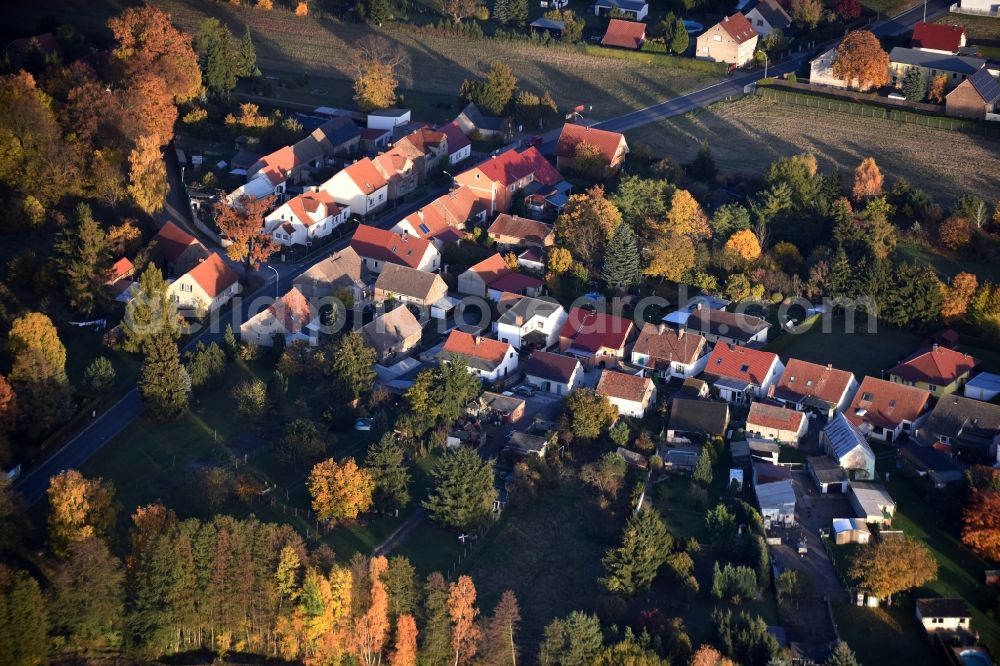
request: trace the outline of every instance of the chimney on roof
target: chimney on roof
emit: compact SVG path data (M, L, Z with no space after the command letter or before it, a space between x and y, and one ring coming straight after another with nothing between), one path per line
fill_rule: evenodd
M696 310L700 310L699 311L703 309L703 303L699 301L696 305Z
M938 350L938 342L937 344L936 342L932 344L932 352L937 352Z
M478 335L474 337L474 340L476 345L478 346L482 341L482 337Z
M832 363L828 363L826 367L826 369L827 371L832 370Z
M680 328L677 333L677 339L679 340L683 338L685 334L685 330L684 328Z
M665 333L666 329L666 324L662 322L657 326L658 333L662 334Z
M731 352L735 352L736 350L736 344L733 342L728 342L728 347Z

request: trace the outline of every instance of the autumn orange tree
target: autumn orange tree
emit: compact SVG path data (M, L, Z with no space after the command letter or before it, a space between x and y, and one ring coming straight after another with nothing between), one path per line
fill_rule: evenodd
M396 103L396 88L410 79L410 58L401 47L395 46L382 36L367 36L358 41L351 53L355 98L360 110L365 112L389 107Z
M938 103L943 103L945 98L948 81L948 74L939 74L932 79L929 87L928 98L932 101Z
M10 460L10 455L8 434L15 426L17 414L17 397L13 388L4 376L0 374L0 466L4 465Z
M838 46L832 68L834 75L844 81L847 85L863 90L884 85L889 81L889 56L881 47L879 40L871 31L856 30L849 33Z
M49 508L48 521L50 547L57 556L66 557L71 544L93 537L108 539L114 528L117 512L114 502L114 484L101 478L87 479L78 470L65 470L51 479L48 491Z
M946 288L941 313L942 318L946 320L953 320L961 317L966 313L971 299L978 287L978 280L974 274L963 272L955 275L952 279L950 285Z
M312 508L320 519L331 521L339 519L352 520L371 507L374 488L374 482L368 472L358 467L354 459L348 458L342 463L330 459L319 463L313 467L308 481L308 485L312 500Z
M464 664L469 662L477 653L481 632L476 622L479 610L475 607L476 595L476 589L471 578L463 575L455 582L449 585L448 607L451 624L451 642L455 664Z
M407 614L402 614L397 618L396 629L395 647L389 656L389 666L415 666L417 655L417 639L418 633L414 616Z
M706 240L712 238L712 232L708 218L698 202L689 191L678 189L672 194L670 208L667 214L665 223L659 231L666 233L676 233L690 237L694 241Z
M622 216L616 205L606 197L603 186L595 185L584 193L571 195L567 203L555 224L555 232L561 245L583 264L594 271L598 268L605 245L622 221Z
M893 594L914 588L936 579L938 568L937 562L927 547L909 537L903 537L879 541L864 547L857 552L850 566L850 576L859 582L860 586L868 590L877 597L887 600L890 604Z
M951 250L958 250L968 245L972 238L973 234L973 230L972 226L965 218L953 215L946 219L939 225L938 232L938 236L940 241L943 246Z
M123 67L127 78L138 73L150 73L159 77L165 82L168 93L177 102L187 101L196 96L201 88L201 73L197 57L193 49L191 37L176 29L171 23L169 15L152 6L129 7L120 15L109 20L108 24L117 42L112 54Z
M970 500L963 513L962 541L974 551L981 556L992 561L1000 561L1000 491L989 488L973 490Z
M376 556L369 560L368 576L370 588L368 606L355 622L352 634L352 646L355 657L366 666L375 666L380 663L389 628L388 609L388 593L382 578L388 568L388 562L384 556Z
M855 170L852 192L855 200L859 200L876 197L882 194L884 181L884 177L875 160L871 157L866 157Z
M231 206L221 199L215 204L216 224L222 236L232 242L226 249L227 256L236 261L242 262L247 270L257 270L279 247L269 235L260 233L265 215L271 208L275 200L274 196L258 198L243 194Z

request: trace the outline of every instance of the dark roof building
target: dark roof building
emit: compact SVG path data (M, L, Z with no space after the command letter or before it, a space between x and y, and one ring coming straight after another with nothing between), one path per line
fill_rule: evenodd
M727 403L709 400L700 400L675 397L671 402L670 415L667 427L668 433L681 434L701 434L709 437L724 436L730 417L729 407Z
M571 381L574 373L581 364L574 358L554 353L542 351L535 351L524 366L525 375L565 384Z
M921 426L917 429L916 437L919 442L926 445L943 445L954 448L960 455L978 461L992 456L1000 439L1000 406L990 403L955 395L942 396Z

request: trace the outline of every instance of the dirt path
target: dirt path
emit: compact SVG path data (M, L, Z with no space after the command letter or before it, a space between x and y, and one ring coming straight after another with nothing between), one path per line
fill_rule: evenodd
M373 550L373 555L389 555L404 542L409 535L423 520L427 516L423 508L419 508L410 516L383 542Z

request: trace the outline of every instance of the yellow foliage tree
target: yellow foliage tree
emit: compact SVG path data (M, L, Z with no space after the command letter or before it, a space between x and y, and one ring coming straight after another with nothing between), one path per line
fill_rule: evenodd
M382 37L369 36L360 40L351 53L355 98L360 110L367 111L391 107L396 101L396 89L408 75L410 64L409 58L405 51Z
M745 229L736 232L726 241L723 252L726 258L735 265L746 265L758 259L762 252L761 247L756 235L752 230Z
M920 586L936 579L938 568L937 562L927 547L909 537L880 541L860 549L853 559L849 575L875 595L890 602L893 594Z
M677 233L690 237L693 241L711 239L712 233L708 219L700 205L694 198L689 191L679 189L674 192L671 201L671 205L666 220L666 227L660 230L667 233Z
M382 577L388 568L388 563L385 557L377 556L370 559L368 575L370 587L369 602L368 608L355 621L352 636L353 653L364 666L375 666L380 662L389 629L388 608L388 593Z
M886 84L889 79L888 69L889 65L889 55L882 49L878 38L869 31L856 30L848 33L837 48L836 55L832 66L833 74L847 83L848 86L857 86L861 91Z
M858 200L880 196L883 190L884 178L874 158L872 157L866 157L855 170L854 179L854 183L852 192L855 199Z
M86 479L78 470L65 470L51 479L48 491L49 507L48 522L50 546L55 554L61 557L65 557L71 544L93 537L107 538L114 527L117 512L113 504L114 485L101 479Z
M690 237L677 233L668 233L658 235L647 251L647 265L643 272L644 274L669 280L675 282L680 282L685 272L694 266L696 258L696 253L694 245Z
M947 74L939 74L933 78L929 87L928 98L932 101L938 103L943 103L946 93L947 84L949 79Z
M407 614L403 614L398 617L396 625L396 633L395 648L389 656L389 666L415 666L417 654L417 640L418 632L414 616Z
M269 11L273 9L273 0L257 0L255 7L262 10Z
M358 467L354 459L348 458L342 463L330 459L319 463L313 468L308 481L308 485L312 499L312 507L319 518L332 521L337 519L352 520L371 507L374 482L369 472Z
M452 637L452 649L455 656L455 664L467 664L476 654L481 631L475 622L479 611L475 608L476 591L473 581L469 576L460 576L457 582L450 584L448 602L449 615L451 619Z
M129 157L130 169L130 181L128 187L128 192L138 207L150 215L162 209L168 192L168 184L166 170L161 153L159 142L156 136L140 136L135 147L131 152Z
M550 249L547 264L548 271L555 274L561 274L569 271L573 263L573 257L569 250L561 247L554 247Z

